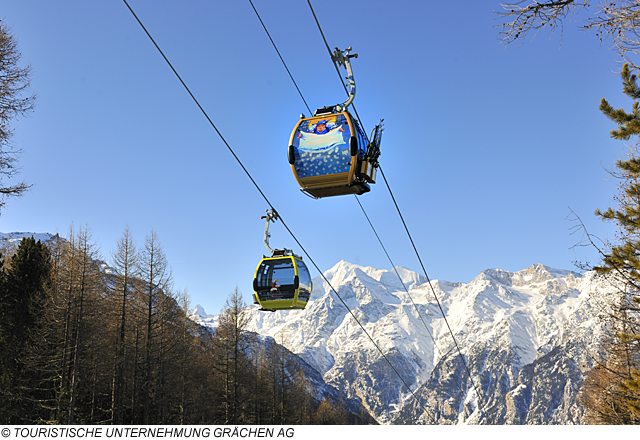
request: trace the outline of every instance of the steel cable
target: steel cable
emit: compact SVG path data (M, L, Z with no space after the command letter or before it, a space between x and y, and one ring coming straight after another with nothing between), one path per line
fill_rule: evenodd
M261 195L265 201L274 212L278 212L268 199L257 183L246 168L218 129L208 115L174 67L126 0L122 0L158 51L174 73L215 131ZM280 214L278 213L282 224L319 273L323 279L349 312L352 317L361 328L364 333L374 345L380 354L389 365L404 385L418 401L418 399L402 377L358 319L328 280L312 258L293 233ZM426 408L421 404L423 407L426 413Z

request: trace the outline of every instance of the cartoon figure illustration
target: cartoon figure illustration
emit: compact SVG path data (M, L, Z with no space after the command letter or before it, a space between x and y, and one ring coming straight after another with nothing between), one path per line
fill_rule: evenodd
M350 164L349 141L351 134L345 118L341 115L335 115L315 118L302 122L293 143L296 153L296 162L298 166L298 175L302 177L315 176L347 172Z
M299 143L298 147L307 152L325 150L346 143L341 132L345 131L341 125L336 124L336 117L318 120L317 122L310 123L304 131L303 127L298 135Z
M324 134L329 131L327 129L327 125L326 121L319 121L316 125L315 133L318 134Z

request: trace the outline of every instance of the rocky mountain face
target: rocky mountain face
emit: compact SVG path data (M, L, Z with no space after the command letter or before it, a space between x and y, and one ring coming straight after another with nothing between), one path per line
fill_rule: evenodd
M457 352L450 351L436 361L428 380L395 416L393 423L479 423L502 424L580 424L585 412L576 400L585 373L591 369L601 331L596 315L602 303L610 299L613 291L607 283L597 279L592 272L581 277L574 273L554 270L541 265L535 265L516 273L494 270L486 270L470 283L453 288L439 287L436 292L454 313L448 315L473 380L472 384ZM452 347L445 339L441 346Z
M468 284L433 280L430 284L421 276L407 269L398 268L404 287L395 272L362 267L342 261L324 275L342 299L320 278L315 279L312 300L304 311L259 312L258 306L250 306L251 319L249 330L277 340L319 372L326 383L361 401L379 423L406 424L580 424L584 413L576 398L585 373L590 369L601 331L595 315L599 309L593 298L606 299L613 289L590 272L581 276L573 272L554 269L538 264L514 273L496 269L486 270ZM447 316L448 326L439 309Z

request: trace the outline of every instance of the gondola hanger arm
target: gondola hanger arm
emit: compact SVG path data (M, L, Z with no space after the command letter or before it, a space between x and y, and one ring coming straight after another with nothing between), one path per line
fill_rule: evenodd
M348 47L345 51L341 51L336 47L331 57L334 62L339 66L344 66L347 71L347 77L345 78L349 84L349 97L344 103L336 105L336 112L342 112L352 103L355 97L356 87L350 62L350 58L358 58L358 53L351 54L349 53L352 49L352 47Z
M269 245L269 240L270 236L269 230L270 222L275 222L279 219L279 215L275 209L267 210L266 209L267 215L261 216L261 219L266 219L265 229L264 236L264 242L265 246L269 252L272 256L277 255L295 255L291 250L287 249L272 249Z
M274 208L270 210L266 210L267 214L262 216L261 215L261 219L266 219L266 222L264 236L264 242L265 246L269 252L269 253L273 254L274 250L270 248L269 244L269 240L270 236L269 229L270 222L274 222L279 218L277 213Z

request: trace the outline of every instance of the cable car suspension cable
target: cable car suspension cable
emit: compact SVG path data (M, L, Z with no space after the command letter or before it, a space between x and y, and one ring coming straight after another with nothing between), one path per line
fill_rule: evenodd
M336 71L340 79L344 89L347 94L349 95L347 88L342 79L339 68L333 53L330 48L327 41L318 19L312 6L310 0L306 0L309 6L316 23L326 47L330 55L334 65ZM365 127L364 126L361 119L354 104L352 104L353 109L357 119L361 127ZM371 141L369 140L365 129L365 137L367 138L367 142Z
M434 347L438 345L436 341L428 327L424 321L420 312L415 303L398 272L390 258L384 246L364 209L356 197L356 199L358 202L373 231L376 236L389 260L394 268L395 272L404 288L411 300L414 306L428 333L434 343ZM299 93L308 110L311 112L308 105L296 83L290 71L280 53L275 43L271 37L264 23L257 10L253 4L251 0L249 0L260 22L263 27L280 58L291 79ZM320 27L320 31L323 36L324 41L327 48L332 56L332 60L339 60L342 54L336 47L336 54L332 54L327 43L321 28ZM417 397L411 389L398 374L399 378L401 379L408 390L413 395L423 408L426 414L428 414L426 408L422 403ZM393 369L398 373L375 342L371 337L369 337L378 350ZM352 315L353 317L353 314L349 308L331 285L332 284L328 283L331 288L338 297L343 304ZM337 64L334 63L337 71L340 76ZM347 89L345 85L345 90L350 96L351 94ZM360 326L364 328L360 322L354 317ZM462 386L458 383L456 377L456 382L462 390ZM320 271L317 266L316 267L323 277L325 276ZM352 99L347 102L351 104ZM316 21L319 27L319 24L316 17ZM351 80L352 82L352 74L350 74ZM346 102L343 106L348 106ZM342 64L345 64L343 60ZM312 11L313 13L313 9L311 6ZM346 52L348 53L349 48ZM361 124L363 122L359 121ZM355 88L354 86L351 87ZM315 12L314 15L315 18ZM354 55L351 56L354 57ZM267 232L264 233L267 234ZM264 236L267 237L267 235ZM348 71L349 73L349 68ZM365 135L366 137L366 132Z
M429 329L420 311L413 298L401 277L397 269L397 267L393 262L384 245L371 221L364 208L360 202L357 196L354 196L360 207L363 213L380 244L389 261L401 283L407 295L410 299L412 304L429 335L435 346L440 352L445 352L439 349L438 344L435 338ZM457 385L463 393L464 391L462 385L457 379L457 378L454 374L454 379Z
M280 53L266 27L258 12L253 3L252 0L249 0L250 3L260 22L278 55L286 70L294 84L310 114L312 112L293 77L283 58Z
M381 167L379 168L397 211L404 226L406 232L415 252L426 278L443 317L450 334L457 349L470 381L480 401L481 406L480 411L484 412L482 409L485 405L480 392L479 393L468 366L464 359L457 341L444 312L441 303L436 294L435 290L423 264L415 244L397 203L384 173Z
M436 341L428 327L425 322L423 317L403 281L391 259L375 229L362 205L356 197L356 199L369 223L372 229L383 249L402 285L408 295L422 322L429 335L434 343L434 347L438 345ZM342 77L337 64L341 65L345 63L340 63L340 51L336 48L335 53L332 53L323 32L317 17L309 0L308 3L322 37L326 47L331 57L337 72L342 82ZM253 3L251 0L249 0L258 18L266 33L279 56L284 66L293 82L308 110L311 112L309 107L291 73L280 53L275 43L271 37L265 25ZM460 352L460 350L454 337L455 345L461 357L463 364L467 370L470 378L471 378L470 374L463 357ZM344 83L342 83L346 93L351 97L353 93L349 91ZM355 105L353 105L354 111L362 127L363 126L362 122L355 108ZM351 73L347 78L350 82L353 90L353 79ZM438 300L437 295L433 292L437 301L441 311L442 309ZM349 103L342 104L346 107L349 104L351 104L352 99L346 101ZM427 275L426 277L432 290L433 291L433 288L429 279ZM342 300L333 287L332 289L342 302ZM462 385L458 382L456 377L456 382L458 386L462 389ZM410 392L415 396L412 390L407 386ZM475 389L475 384L473 384L473 380L471 379L473 385L477 394L477 389ZM443 317L446 322L446 316L442 313ZM379 347L372 341L376 347L380 351ZM482 401L481 396L479 401L483 402ZM448 322L447 321L447 325L450 329ZM366 141L369 141L368 136ZM346 308L351 312L348 307ZM329 284L330 288L332 286ZM350 48L346 51L350 50ZM366 137L366 131L365 134ZM424 265L423 268L424 271ZM426 270L425 273L426 276ZM426 413L426 407L425 410Z
M387 251L364 208L355 195L354 196L370 225L382 248L391 264L403 287L410 299L419 317L433 342L436 348L438 345L433 335L429 329L412 297L397 270ZM304 97L284 60L281 55L274 41L271 37L263 21L253 3L251 0L249 0L259 20L282 62L297 90L310 113L312 113ZM334 54L330 49L313 8L308 0L309 5L326 47L330 54L339 77L342 79L338 68L338 64L342 65L345 62L340 63L340 56L341 54L337 48ZM348 75L347 79L350 79L350 84L352 85L352 89L354 88L352 74ZM345 84L343 83L344 90L351 97L352 93L347 89ZM362 127L362 122L359 117L354 105L354 111ZM458 382L456 377L456 382L459 388L463 391L462 385ZM348 103L352 104L352 98ZM347 106L346 102L343 106Z
M273 211L277 212L257 183L246 168L218 129L193 94L151 35L142 22L133 10L126 0L123 1L132 14L176 76L223 142L266 202ZM279 216L280 221L313 265L330 288L336 295L363 331L365 335L369 338L381 355L393 370L400 380L416 399L419 400L393 365L368 332L328 280L315 262L299 241L285 222L283 218ZM420 401L421 405L427 414L426 409ZM433 418L430 419L435 422Z
M423 264L417 249L404 219L386 178L379 164L379 169L391 196L397 211L400 217L423 271L443 317L468 376L481 404L480 412L485 405L481 395L476 386L466 362L445 314L434 288ZM306 0L310 8L326 47L330 55L345 90L348 93L346 86L342 81L342 77L339 71L338 66L330 49L327 41L318 19L312 6L310 0ZM352 105L355 113L362 127L364 127L355 107L355 105ZM365 134L366 137L366 129Z

